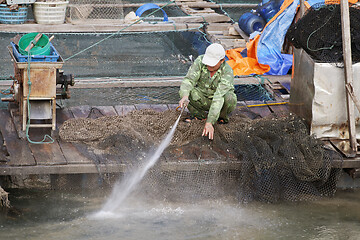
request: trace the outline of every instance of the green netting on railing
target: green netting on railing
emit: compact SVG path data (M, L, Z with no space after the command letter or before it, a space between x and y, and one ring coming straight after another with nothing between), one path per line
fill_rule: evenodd
M184 76L187 72L193 61L198 55L203 54L209 43L201 27L194 29L177 30L175 26L173 31L159 31L125 32L120 27L117 33L50 33L55 36L52 43L65 62L62 69L67 74L73 74L76 79L117 78L142 78L172 76ZM171 103L177 104L178 100L178 87L135 87L104 88L100 83L99 88L71 89L71 98L62 102L63 104L74 105L84 104L91 105L108 105L142 103L156 104ZM123 10L124 14L136 10L139 3L161 3L168 16L182 16L186 15L179 6L172 3L168 5L169 1L129 1L125 2L113 0L109 1L100 1L106 8L110 4L129 4ZM221 8L214 8L218 13L229 15L235 22L244 12L249 11L249 4L257 4L259 1L211 1L222 4ZM251 100L262 101L272 100L266 90L259 84L236 86L236 91L239 101ZM6 79L15 74L7 48L0 48L0 55L1 74L2 79ZM88 8L88 4L98 4L90 11L95 11L100 2L91 0L70 1L70 4L79 4ZM0 40L5 43L9 43L16 33L4 32L0 34ZM155 17L161 17L163 12L159 11L151 15ZM236 4L243 4L247 7L240 7ZM162 24L160 22L152 24Z
M79 106L79 105L102 106L127 105L136 104L177 104L179 101L179 87L116 87L112 88L85 88L79 89L77 88L71 89L71 97L70 99L58 101L59 104L64 107ZM272 96L259 84L244 84L234 86L238 101L269 101L273 100Z

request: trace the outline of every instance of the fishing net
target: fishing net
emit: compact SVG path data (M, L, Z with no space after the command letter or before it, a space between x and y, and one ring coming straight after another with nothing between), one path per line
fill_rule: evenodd
M342 34L341 21L341 10L340 5L333 4L335 5L329 5L317 6L310 8L304 16L297 22L290 27L286 36L289 41L297 48L303 48L313 59L321 62L334 63L340 63L337 65L341 66L343 62ZM355 63L360 61L360 10L358 6L354 5L349 8L350 12L350 28L351 38L352 60Z
M178 16L187 16L176 4L165 0L161 1L156 1L152 0L146 1L134 1L112 0L104 0L100 1L96 0L70 0L67 13L67 21L73 23L77 24L90 21L96 19L97 21L106 20L112 20L112 22L124 23L124 19L127 14L132 11L135 12L138 8L147 3L156 3L159 7L163 7L163 9L169 17ZM154 12L153 17L158 18L163 18L163 11L159 11L155 13ZM151 11L145 11L144 16L149 12Z
M240 16L244 13L249 11L262 1L256 0L224 0L194 1L195 2L209 2L217 4L217 6L208 4L206 8L197 7L189 9L186 1L177 1L171 2L167 0L140 0L142 1L134 0L130 1L116 0L104 0L100 1L96 0L70 0L69 2L67 14L67 21L73 23L77 23L89 21L96 19L97 20L111 20L114 22L123 23L126 15L131 11L135 12L138 8L147 3L157 4L159 7L163 7L163 9L169 17L184 16L190 15L185 12L192 11L207 11L207 13L215 12L229 16L233 22L237 22ZM158 11L152 16L159 19L164 17L162 11ZM145 16L149 11L145 11L143 15Z
M342 158L335 153L325 148L322 142L310 136L308 129L303 120L292 114L284 113L260 119L252 119L246 116L245 112L237 111L231 116L229 125L215 125L215 137L212 142L201 136L204 122L197 119L191 123L180 122L169 146L164 152L156 165L149 171L136 192L156 199L174 201L194 201L205 198L236 197L242 202L257 200L266 202L312 200L326 196L332 196L335 192L336 184L340 171L332 168L332 160ZM179 112L172 110L157 112L153 110L137 110L123 116L75 119L67 120L61 127L59 133L62 140L74 142L87 147L92 157L97 164L123 163L135 167L141 166L155 147L159 144L179 116Z

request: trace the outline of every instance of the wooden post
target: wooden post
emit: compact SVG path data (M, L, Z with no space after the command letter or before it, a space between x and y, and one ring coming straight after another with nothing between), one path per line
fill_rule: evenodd
M341 16L342 36L343 56L344 60L345 82L345 86L352 85L353 79L352 61L351 48L350 22L349 5L348 0L341 0ZM356 130L355 121L355 110L354 103L351 98L349 91L345 88L346 93L347 109L348 116L349 134L350 146L352 150L351 156L355 156L357 152Z
M304 0L300 0L300 5L299 12L300 18L302 18L305 12L305 7Z

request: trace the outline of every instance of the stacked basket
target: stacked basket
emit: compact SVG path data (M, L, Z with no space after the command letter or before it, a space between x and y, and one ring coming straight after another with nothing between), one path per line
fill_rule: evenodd
M34 5L34 15L35 19L38 24L63 24L65 20L66 8L69 2L67 1L59 1L57 2L35 2Z
M28 8L25 6L20 7L16 10L10 10L9 6L6 4L0 4L0 23L5 24L20 24L24 23L27 19Z

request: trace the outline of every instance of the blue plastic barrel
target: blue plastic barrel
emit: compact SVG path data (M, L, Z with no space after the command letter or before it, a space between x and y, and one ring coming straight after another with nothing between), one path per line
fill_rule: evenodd
M27 18L28 8L26 7L19 7L19 9L17 10L10 10L10 8L5 4L0 4L0 23L5 24L21 24L26 22Z
M280 8L282 1L279 1L271 0L263 4L259 4L256 10L256 12L260 14L261 17L267 22L272 19L275 15L280 9Z
M246 13L245 13L240 17L238 22L240 29L249 35L255 31L257 31L261 32L265 26L265 24L266 24L264 20L261 16L248 12Z
M157 5L152 3L149 3L145 4L141 6L136 10L135 14L140 17L145 11L152 9L159 9L161 8ZM162 8L161 11L162 11L164 16L164 20L162 20L166 22L168 21L168 17L166 13Z

